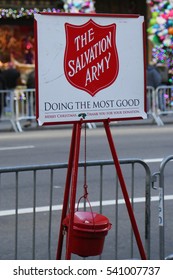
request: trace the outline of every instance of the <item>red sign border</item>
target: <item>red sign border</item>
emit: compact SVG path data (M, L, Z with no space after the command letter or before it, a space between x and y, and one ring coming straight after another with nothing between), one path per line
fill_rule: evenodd
M68 13L70 14L65 13L39 12L38 14L53 16L63 16L74 17L72 16L79 17L92 17L90 18L97 17L101 17L122 18L138 18L142 15L138 14L104 14L100 13L98 14L90 13L86 14L76 13ZM36 76L35 74L36 101L36 118L38 121L39 117L39 99L38 78L38 39L37 22L35 18L34 21L34 28L35 48L35 70ZM145 45L146 39L146 27L145 20L142 25L143 29L142 31L144 45L143 43L143 56L144 76L144 111L147 112L146 108L146 43ZM100 122L104 122L107 120L110 122L117 121L138 120L144 119L141 117L131 117L129 118L120 118L94 119L88 120L82 119L80 120L84 123L90 123L94 122L95 123ZM69 124L73 124L79 122L78 120L74 121L51 122L45 122L41 125L56 125Z

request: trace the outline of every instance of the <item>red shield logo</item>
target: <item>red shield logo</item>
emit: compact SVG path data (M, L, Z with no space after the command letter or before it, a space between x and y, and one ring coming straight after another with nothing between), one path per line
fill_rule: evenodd
M116 79L118 75L119 69L119 64L117 51L116 44L116 24L113 24L105 26L98 25L91 18L88 22L82 25L74 25L67 23L65 24L66 36L66 46L64 60L64 69L66 77L70 84L79 89L83 90L87 92L92 96L93 96L98 92L103 89L110 86Z

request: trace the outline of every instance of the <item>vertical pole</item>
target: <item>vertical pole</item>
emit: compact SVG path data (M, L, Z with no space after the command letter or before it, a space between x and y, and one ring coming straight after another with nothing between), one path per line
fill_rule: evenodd
M159 231L160 255L160 260L164 260L165 258L165 223L164 200L164 174L162 169L160 168L161 171L160 172L159 190ZM161 168L162 166L164 164L161 164Z
M65 188L64 195L63 206L61 218L59 234L58 248L57 249L56 259L59 260L61 259L62 250L63 240L64 235L63 234L63 221L66 216L67 212L69 195L70 189L71 178L73 162L74 154L74 149L76 138L76 124L74 124L73 127L71 142L69 157L68 163L68 167L67 171Z
M132 226L136 239L136 240L141 257L141 259L146 260L146 256L141 239L137 225L133 211L129 198L125 183L121 169L117 155L113 140L110 129L109 125L108 120L104 122L104 125L111 151L115 166L120 183L122 191L125 201L129 216Z
M78 169L79 156L80 148L81 130L81 122L78 122L76 125L76 133L75 140L76 138L74 149L74 159L73 163L72 182L71 189L70 204L69 227L68 225L67 237L66 256L66 260L69 260L71 257L71 247L72 243L73 229L74 215L75 207L76 193L77 187Z

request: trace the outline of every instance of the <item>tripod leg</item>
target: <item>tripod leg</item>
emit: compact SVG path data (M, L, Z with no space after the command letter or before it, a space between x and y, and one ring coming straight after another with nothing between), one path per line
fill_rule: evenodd
M129 216L132 226L136 239L136 240L141 257L141 259L145 260L146 258L146 256L141 239L138 229L137 225L133 211L129 198L125 183L121 169L117 155L113 140L109 125L108 121L104 122L104 125L108 140L110 148L114 162L117 173L120 183L122 191L125 201Z
M66 260L69 260L71 257L71 252L72 238L71 238L73 234L73 226L74 216L75 206L76 194L77 186L78 168L79 156L80 148L81 130L81 124L80 122L76 124L76 133L75 140L76 138L74 149L74 157L73 164L72 181L71 191L70 202L70 210L69 223L67 235L67 239L66 256Z
M67 173L66 178L65 190L64 193L63 206L61 218L60 228L59 233L58 247L57 250L56 259L59 260L61 259L62 250L64 234L63 236L63 224L62 224L65 217L66 217L68 205L69 196L71 180L72 169L73 163L74 153L74 149L76 138L76 124L74 124L72 134L70 150L69 156Z

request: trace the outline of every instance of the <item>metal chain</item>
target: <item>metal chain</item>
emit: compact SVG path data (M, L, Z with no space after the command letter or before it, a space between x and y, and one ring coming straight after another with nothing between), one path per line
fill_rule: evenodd
M88 190L87 181L87 173L86 158L86 152L87 154L86 148L87 150L86 143L86 124L85 122L84 131L84 187L83 185L84 191L84 198L87 198L88 194L87 188Z

